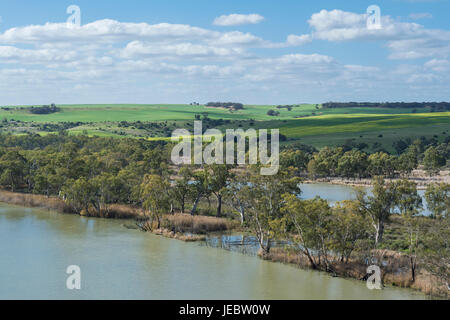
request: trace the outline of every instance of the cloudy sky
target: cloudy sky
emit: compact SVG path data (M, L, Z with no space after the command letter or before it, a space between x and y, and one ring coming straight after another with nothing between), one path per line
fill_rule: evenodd
M33 0L0 1L0 105L94 103L181 103L217 101L237 101L245 103L266 104L339 101L450 101L450 0L331 1L267 0L249 1L235 0L93 1ZM81 25L68 24L67 8L73 4L81 9ZM367 8L375 3L381 10L380 26L374 25L373 14L367 14Z

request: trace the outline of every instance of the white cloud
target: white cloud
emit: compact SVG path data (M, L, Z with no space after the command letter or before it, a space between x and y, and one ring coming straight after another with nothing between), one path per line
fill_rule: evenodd
M128 59L133 58L147 56L161 57L165 58L172 57L201 57L205 58L212 57L229 57L244 54L244 50L241 48L216 47L202 44L194 44L189 42L185 42L176 44L162 45L156 45L152 43L137 41L133 41L128 43L125 48L121 50L120 57Z
M450 72L450 61L448 60L443 59L439 60L437 59L433 59L428 61L424 64L424 66L425 68L437 72Z
M223 15L219 17L218 17L214 20L213 24L217 26L232 26L248 24L257 24L263 21L264 17L258 14L231 14L229 15Z
M313 29L313 38L335 42L350 41L386 41L386 45L391 50L390 59L413 59L427 57L447 57L450 53L450 31L435 29L427 29L420 24L407 22L401 22L394 20L388 16L381 16L381 29L368 29L366 23L367 15L335 10L329 11L323 10L318 13L313 14L308 22Z
M46 49L37 49L39 50L17 48L12 46L0 46L0 61L4 63L15 63L32 64L50 62L61 62L70 61L76 58L77 54L74 52L62 52L58 50Z
M350 100L376 100L380 91L400 96L414 86L414 94L419 92L417 88L426 88L425 95L419 100L426 100L430 97L442 97L448 84L449 31L431 30L417 24L402 23L383 16L383 30L365 30L365 15L336 10L330 11L323 10L310 18L311 34L289 34L283 42L272 42L248 32L234 31L224 32L182 24L169 24L125 23L109 19L96 21L77 28L69 27L64 23L52 23L12 28L0 34L0 80L1 104L69 103L158 102L162 101L175 102L217 100L236 100L255 103L293 103L298 96L298 101ZM305 45L316 39L331 41L355 41L382 40L390 51L390 59L428 57L428 63L385 68L380 66L345 64L324 53L307 54L294 47ZM275 49L284 49L281 56Z
M367 14L359 14L337 10L328 11L323 10L318 13L312 15L309 21L310 26L314 29L313 34L315 38L323 40L334 41L373 40L395 40L413 38L418 37L426 31L421 25L414 23L405 23L394 21L388 16L381 16L381 29L371 29L367 28Z
M409 18L414 19L412 20L427 19L431 19L433 17L431 13L427 13L425 12L423 13L413 13L409 14Z
M287 43L287 45L298 46L305 45L303 44L309 43L313 40L312 39L311 35L308 34L300 35L301 36L292 34L290 35L288 35L286 43Z
M221 33L188 25L163 23L151 25L144 23L126 23L108 19L100 20L78 27L71 27L64 23L47 23L44 25L32 25L23 27L11 28L0 35L0 43L32 43L36 44L47 43L66 43L81 42L88 43L93 41L100 43L111 43L133 39L160 41L164 41L186 39L200 39L217 38Z

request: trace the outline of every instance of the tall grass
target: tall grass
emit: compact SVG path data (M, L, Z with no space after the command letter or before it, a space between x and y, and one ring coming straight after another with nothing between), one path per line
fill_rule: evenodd
M10 192L8 191L0 190L0 202L4 202L9 204L29 207L50 209L65 213L74 213L70 206L69 206L62 200L58 198L54 197L47 197L43 195L27 194Z
M381 275L383 284L406 288L411 288L433 296L449 298L449 292L446 284L441 283L437 278L431 275L425 270L419 269L417 273L415 282L411 281L409 261L407 256L397 252L389 250L374 250L370 253L380 262L384 262L380 268L382 273ZM334 260L331 266L333 275L337 276L362 280L366 280L368 275L367 272L367 265L362 257L354 257L346 263ZM305 256L283 248L272 248L268 254L258 256L270 261L291 264L308 269L312 267ZM323 265L318 270L326 271Z
M135 219L143 216L142 210L128 205L116 204L112 204L99 211L91 207L88 211L82 210L79 215L99 218L118 219Z
M176 214L172 215L167 215L163 216L162 223L162 227L174 232L186 233L187 232L194 234L206 234L212 232L217 232L229 230L234 227L234 223L223 218L210 217L204 216L193 216L186 214Z
M108 205L106 209L104 209L99 212L90 208L88 212L83 211L77 212L69 205L61 199L56 197L48 197L44 195L18 193L0 190L0 202L2 202L14 205L37 208L43 208L64 213L68 213L79 214L84 216L93 217L105 218L124 219L137 218L142 215L141 210L127 205L116 204Z

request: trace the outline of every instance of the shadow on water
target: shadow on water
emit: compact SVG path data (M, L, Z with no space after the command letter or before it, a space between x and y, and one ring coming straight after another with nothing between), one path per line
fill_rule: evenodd
M202 242L199 242L201 246L224 249L225 250L253 256L257 255L259 248L259 244L257 238L254 236L242 234L214 234L209 236ZM289 244L287 241L272 241L272 247L283 247Z

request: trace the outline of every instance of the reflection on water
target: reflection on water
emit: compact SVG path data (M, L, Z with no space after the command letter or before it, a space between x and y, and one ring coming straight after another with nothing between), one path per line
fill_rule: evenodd
M368 290L364 282L334 278L319 272L301 270L292 266L268 262L254 257L226 250L220 250L196 243L187 243L125 228L123 221L85 218L73 215L65 215L46 211L8 206L0 203L0 299L357 299L424 299L423 295L407 290L389 288L379 291ZM81 266L82 289L78 291L66 290L66 268L70 265ZM254 238L242 236L216 239L223 243L222 247L235 246L248 247L249 251L254 250Z
M217 235L209 235L201 245L203 245L214 248L218 248L226 250L254 256L257 255L259 248L259 244L257 239L255 236L240 234L221 234ZM271 244L272 247L284 247L289 243L286 241L272 241Z
M348 200L352 200L356 199L356 192L357 188L355 187L344 185L338 185L323 183L315 183L311 184L300 184L301 194L301 199L312 199L318 196L329 201L331 205L339 201ZM418 194L422 197L423 205L424 209L420 211L424 215L430 215L431 213L426 206L426 201L424 197L425 190L418 190ZM372 195L371 192L371 188L367 187L362 187L363 190L367 191L368 195Z

